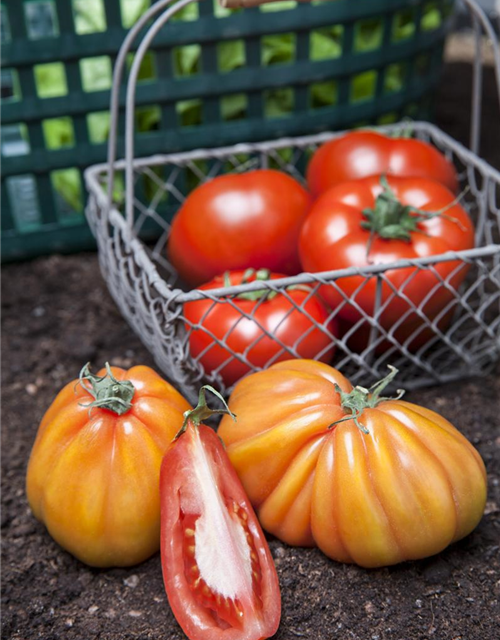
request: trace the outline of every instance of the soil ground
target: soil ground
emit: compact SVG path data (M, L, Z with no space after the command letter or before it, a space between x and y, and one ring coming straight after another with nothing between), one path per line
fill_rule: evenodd
M144 640L149 639L176 640L184 637L171 614L163 589L159 554L135 568L103 571L87 568L57 546L29 512L24 487L27 460L42 414L60 388L76 376L82 364L90 360L97 366L107 360L122 367L138 363L154 366L153 359L127 325L112 302L100 275L95 254L66 257L55 256L4 268L2 286L3 415L2 444L2 638L16 640ZM330 561L317 550L291 548L274 539L269 540L282 587L283 619L276 640L308 639L401 640L494 640L500 637L500 434L498 427L500 411L500 379L496 375L410 393L409 399L437 411L454 423L479 449L488 469L489 496L485 516L473 534L432 559L371 571ZM455 137L466 142L470 100L469 65L448 64L440 89L438 123ZM491 74L487 74L486 121L492 128L484 130L483 156L500 167L500 140L494 136L498 126L498 114Z

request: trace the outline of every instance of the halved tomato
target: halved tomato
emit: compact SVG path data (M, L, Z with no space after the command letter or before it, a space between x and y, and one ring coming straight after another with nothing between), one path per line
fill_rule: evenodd
M161 504L161 551L164 582L171 608L182 629L191 640L261 640L274 634L279 626L281 603L278 579L270 551L260 525L220 440L212 429L199 423L213 413L206 405L205 389L209 389L223 400L219 394L210 387L202 387L198 408L185 414L186 418L179 435L165 456L162 465L160 482Z

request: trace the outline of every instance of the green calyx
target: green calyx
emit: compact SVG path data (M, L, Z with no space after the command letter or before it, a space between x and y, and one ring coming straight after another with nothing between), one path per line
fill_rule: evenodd
M384 397L380 396L381 392L391 383L398 373L398 369L388 364L390 371L388 375L368 389L357 385L350 393L342 391L339 385L335 384L336 391L340 394L341 406L347 412L351 414L331 424L328 429L342 422L349 420L353 420L356 425L363 433L368 434L368 430L359 420L363 412L367 408L374 408L382 402L392 400L400 400L406 391L399 389L395 397Z
M444 208L435 212L425 211L409 205L404 205L400 202L390 187L386 177L382 175L380 182L383 188L382 193L377 196L373 209L367 208L362 212L366 220L361 223L361 227L370 231L370 237L367 249L367 255L369 254L375 235L385 239L397 239L407 242L411 242L411 233L418 230L423 233L417 226L420 222L440 216L451 220L462 227L460 222L452 217L446 216L445 212L456 204L465 193L460 194L457 198Z
M132 400L135 393L135 389L132 383L127 380L117 380L112 373L109 363L105 365L107 373L102 377L92 374L90 370L90 363L87 363L81 370L78 384L82 386L85 390L95 398L93 402L86 404L80 403L80 405L88 408L90 413L93 408L97 408L106 409L112 411L118 415L122 415L131 409L132 405Z
M236 417L230 410L223 396L215 389L209 385L204 385L199 392L198 404L194 409L187 411L183 414L184 418L183 424L181 428L174 438L176 441L186 430L189 422L193 424L196 428L205 420L214 415L220 414L229 415L236 422ZM206 399L206 391L209 391L213 394L223 403L224 407L223 409L213 410L208 407Z
M235 296L235 299L240 300L258 301L263 298L266 300L271 300L278 296L278 291L265 288L254 291L242 293ZM264 282L270 280L271 272L269 269L257 269L249 268L244 273L240 284L246 284L250 282L260 281ZM311 288L306 285L294 285L287 287L287 291L296 290L302 290L307 292L311 292ZM225 272L223 277L224 279L224 286L227 287L234 286L232 285L229 272Z

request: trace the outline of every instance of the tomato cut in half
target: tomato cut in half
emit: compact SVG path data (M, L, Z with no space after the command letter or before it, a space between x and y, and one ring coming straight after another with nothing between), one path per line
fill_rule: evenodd
M278 579L270 551L256 516L219 438L211 428L199 423L212 412L206 407L205 390L204 386L200 392L200 403L196 409L186 413L186 419L179 435L165 455L162 465L160 482L161 504L161 549L164 583L171 608L178 622L190 640L260 640L276 633L280 621L281 603Z

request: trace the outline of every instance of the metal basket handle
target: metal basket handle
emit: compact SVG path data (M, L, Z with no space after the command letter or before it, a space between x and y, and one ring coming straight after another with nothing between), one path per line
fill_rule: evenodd
M134 180L133 172L134 150L134 125L135 97L138 78L143 59L155 37L172 16L188 5L199 0L179 0L170 7L174 0L158 0L138 21L128 34L119 52L114 71L110 110L111 114L110 131L108 146L108 200L107 215L112 208L117 146L117 135L120 88L127 56L136 38L149 21L162 11L162 15L158 17L148 30L137 51L130 72L126 97L125 167L126 191L125 196L127 236L131 239L134 217ZM482 63L480 45L481 30L491 39L493 46L498 95L500 100L500 49L497 43L494 29L485 13L475 0L462 0L472 15L473 25L476 35L476 54L473 66L473 99L471 111L471 150L476 154L479 148L481 117ZM222 5L228 7L247 7L260 5L273 0L220 0Z
M476 0L462 0L468 9L472 17L472 25L475 37L475 44L476 46L473 64L473 76L470 135L470 149L479 156L481 125L481 103L483 80L483 70L481 44L481 38L483 31L492 44L494 60L494 67L499 103L500 105L500 49L495 31L488 17Z

